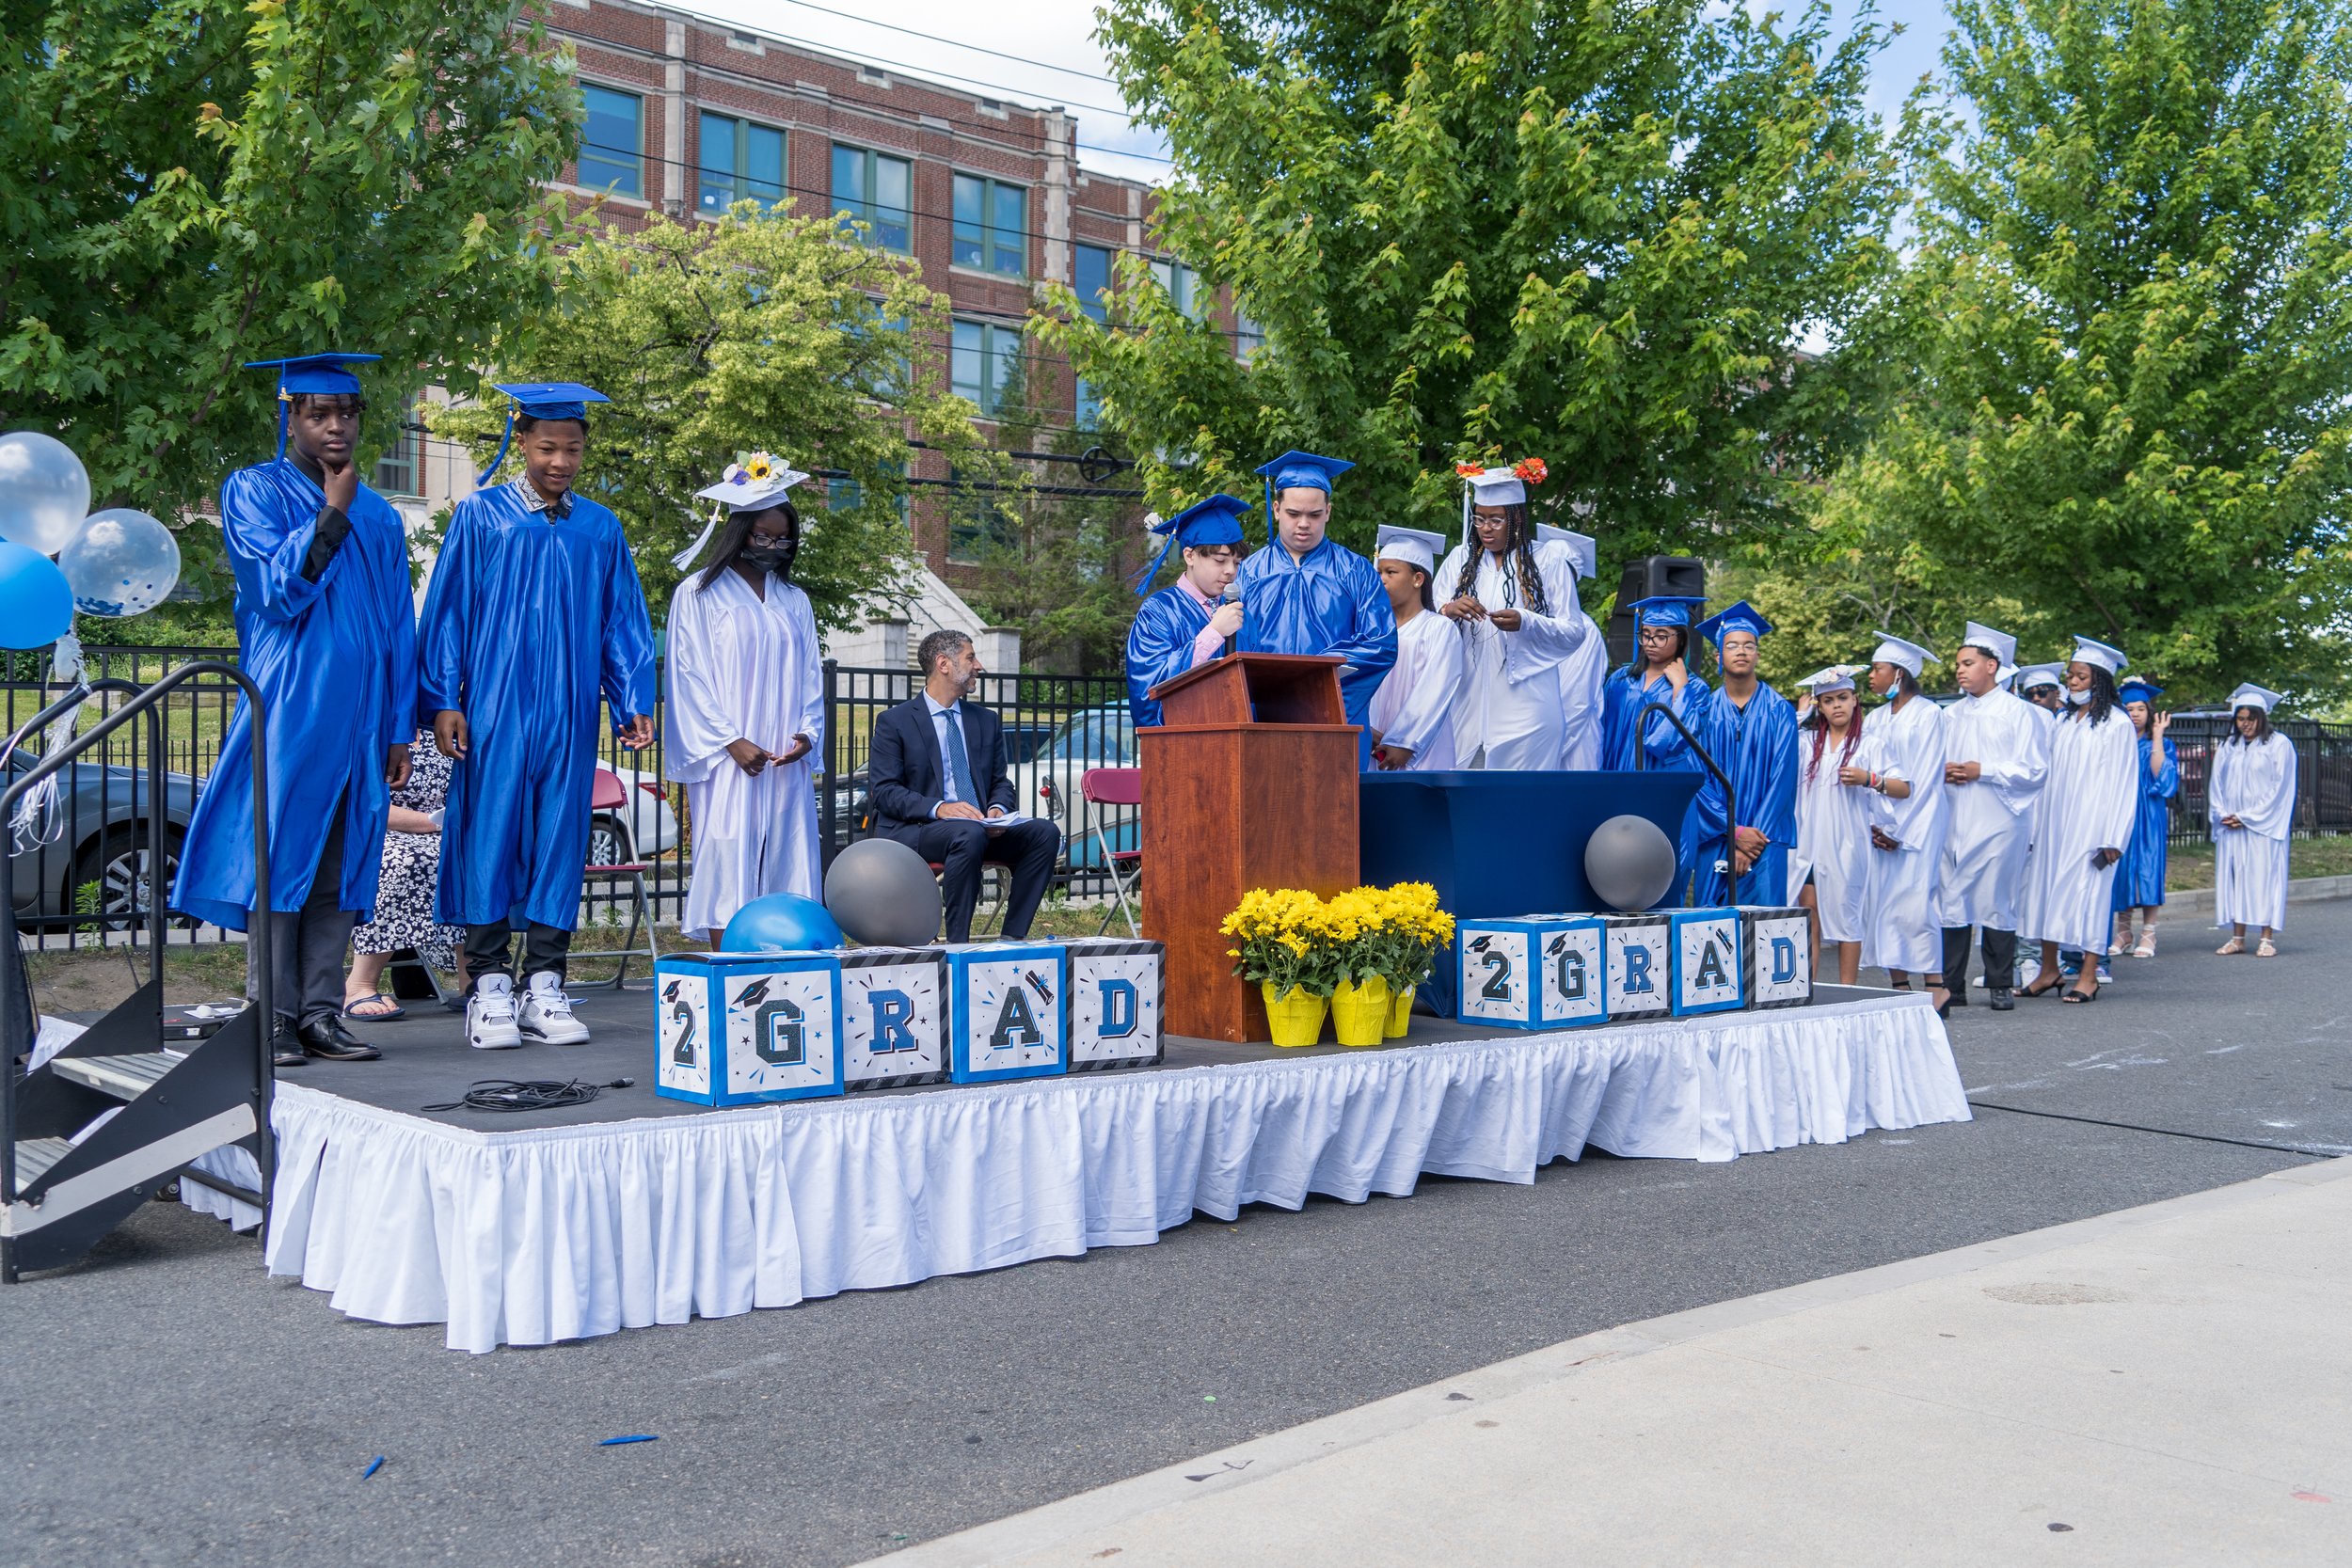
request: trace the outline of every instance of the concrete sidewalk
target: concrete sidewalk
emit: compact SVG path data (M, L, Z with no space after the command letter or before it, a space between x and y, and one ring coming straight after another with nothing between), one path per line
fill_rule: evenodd
M1332 1564L1788 1563L2342 1563L2352 1560L2352 1159L2301 1166L2254 1181L1596 1334L890 1556L898 1568L978 1564Z

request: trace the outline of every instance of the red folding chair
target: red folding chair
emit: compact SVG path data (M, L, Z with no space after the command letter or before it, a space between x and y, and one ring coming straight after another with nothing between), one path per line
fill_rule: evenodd
M631 888L631 912L628 931L622 948L589 952L572 951L571 960L612 957L619 960L612 980L584 983L573 979L567 983L572 990L608 987L616 990L622 988L631 958L644 956L651 964L659 956L653 918L644 880L650 863L637 861L626 863L587 863L583 868L583 895L592 895L592 889L626 880ZM600 767L595 770L591 812L626 813L630 804L628 785L612 771ZM644 947L636 945L641 929L644 938Z
M1087 768L1080 777L1080 795L1090 810L1092 838L1102 863L1115 884L1116 899L1105 912L1098 936L1107 931L1113 913L1124 914L1132 935L1141 937L1130 895L1139 894L1142 855L1140 849L1113 849L1104 831L1104 806L1141 806L1141 771L1139 768Z

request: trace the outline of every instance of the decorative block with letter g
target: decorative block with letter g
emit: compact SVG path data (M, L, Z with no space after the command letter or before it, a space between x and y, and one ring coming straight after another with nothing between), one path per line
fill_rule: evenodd
M1607 1019L1603 976L1604 926L1597 919L1574 915L1532 915L1523 917L1468 919L1457 927L1459 1016L1467 1022L1534 1029L1597 1023Z
M1093 938L1064 942L1068 961L1067 1007L1070 1071L1150 1065L1164 1058L1165 946L1159 942Z
M1596 917L1604 927L1606 965L1604 1001L1607 1017L1613 1022L1667 1015L1671 1008L1670 931L1667 913L1608 913Z
M947 992L946 961L937 948L863 947L835 952L841 967L845 1085L851 1090L894 1087L942 1082L947 1078Z
M1740 907L1746 965L1742 991L1744 1006L1755 1009L1800 1006L1811 1001L1813 968L1809 920L1802 908L1772 907Z
M958 1084L1058 1075L1067 1071L1066 993L1069 963L1062 944L1052 942L990 942L946 945L943 949L948 970L950 1076Z
M1741 923L1737 910L1719 908L1672 911L1668 916L1672 929L1673 973L1673 1011L1676 1016L1692 1016L1738 1009L1741 1005Z
M656 1092L660 1096L721 1106L842 1095L844 1091L839 965L831 954L685 954L663 956L657 964L655 978L658 1052Z

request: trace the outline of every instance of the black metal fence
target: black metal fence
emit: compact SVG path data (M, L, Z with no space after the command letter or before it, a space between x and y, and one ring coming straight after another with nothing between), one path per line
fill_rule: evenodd
M2275 725L2296 747L2298 772L2296 830L2299 834L2352 832L2352 725L2284 719ZM2233 719L2223 715L2185 715L2174 717L2167 734L2177 754L2181 785L2172 802L2169 842L2175 848L2202 845L2210 840L2207 794L2215 750L2231 733Z

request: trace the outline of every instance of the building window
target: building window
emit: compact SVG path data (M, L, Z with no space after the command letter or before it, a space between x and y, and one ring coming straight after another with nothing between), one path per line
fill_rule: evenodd
M1178 309L1189 317L1199 321L1205 314L1206 293L1200 286L1197 272L1182 263L1167 260L1154 260L1150 263L1155 278Z
M1234 351L1236 358L1246 362L1263 347L1265 337L1263 326L1246 312L1236 308L1234 332Z
M414 407L403 405L389 439L369 478L369 486L381 495L410 497L421 495L420 481L421 436Z
M864 503L864 490L861 482L845 474L828 479L825 483L826 506L829 511L841 512L852 510ZM903 525L909 524L911 515L910 493L902 487L898 493L896 510L898 521ZM888 471L895 477L899 471L896 465L884 465Z
M954 222L952 261L955 265L1017 277L1026 275L1026 187L960 174L954 177Z
M1113 251L1104 247L1081 244L1074 246L1073 284L1083 313L1098 323L1107 320L1107 305L1113 286Z
M579 185L633 198L644 199L642 113L642 100L636 95L592 84L581 84L586 114L582 143L578 161Z
M992 491L965 491L954 485L961 476L951 468L946 558L951 563L985 564L1022 546L1020 520Z
M1013 326L958 319L953 323L951 351L951 390L972 402L984 417L995 415L1014 371L1021 345L1021 330Z
M889 342L894 351L888 363L876 372L868 390L882 401L897 403L912 381L911 356L905 346L907 340L907 324L903 319L885 314L880 302L868 299L862 312L844 328L855 338L867 339L880 332L897 335Z
M699 213L711 216L723 215L737 200L755 199L766 208L783 200L785 194L785 132L775 128L706 111L701 115Z
M1101 399L1084 377L1078 377L1074 385L1074 427L1081 431L1093 431L1099 428L1101 412Z
M866 236L868 243L901 253L910 251L911 164L906 160L838 144L833 147L832 200L837 219L861 221L870 226Z

